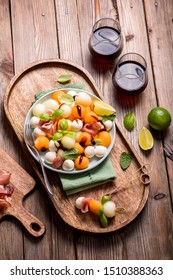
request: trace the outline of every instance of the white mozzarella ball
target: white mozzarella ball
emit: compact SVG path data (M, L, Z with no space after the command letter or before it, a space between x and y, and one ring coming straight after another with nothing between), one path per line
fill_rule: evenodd
M40 120L38 117L34 116L32 116L30 120L30 127L32 128L36 128L37 127Z
M77 92L72 90L68 91L67 94L69 94L74 97L75 96L77 95Z
M107 131L108 131L112 128L113 124L114 123L110 120L106 120L108 121L104 121L103 123Z
M72 171L74 168L74 162L71 160L68 159L64 161L62 166L63 170L68 171Z
M62 137L64 138L61 139L61 143L63 147L67 149L71 149L74 148L75 143L75 139L67 136L66 135Z
M60 109L62 109L64 111L61 116L62 118L66 118L70 116L71 114L72 109L70 105L64 104L63 103L60 107Z
M46 133L43 131L38 127L34 128L33 132L35 136L35 137L42 136L46 136Z
M78 93L75 97L75 102L77 105L90 106L90 105L92 101L91 97L86 93L84 92L78 92Z
M104 213L106 217L110 218L114 217L116 212L115 209L116 211L116 206L114 202L112 201L108 201L104 203L103 206L103 213Z
M88 158L92 158L95 154L95 148L92 146L87 146L84 151L85 156Z
M49 98L51 99L48 99L44 102L43 103L44 106L45 108L46 113L48 111L54 111L58 109L59 108L59 104L56 100Z
M71 124L71 130L77 132L81 130L83 126L83 121L79 119L75 119L77 120L73 120Z
M57 148L61 145L57 142L59 141L55 141L51 139L49 142L49 150L51 151L55 151L55 152L59 149Z
M75 205L77 209L81 209L82 205L82 202L85 197L78 197L75 202Z
M97 157L101 157L105 156L106 152L107 152L107 148L105 146L99 145L94 148L95 150L95 156Z
M45 108L43 104L39 103L37 104L33 107L32 112L34 116L37 116L41 114L45 113Z
M54 160L56 157L56 152L52 151L48 151L45 155L45 161L50 164L52 164Z

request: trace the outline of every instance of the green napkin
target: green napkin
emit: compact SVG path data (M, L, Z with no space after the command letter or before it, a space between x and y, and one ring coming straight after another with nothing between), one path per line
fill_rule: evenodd
M83 173L75 174L64 174L60 173L59 176L62 186L63 189L67 195L69 195L98 186L106 183L115 179L116 178L116 174L110 158L109 155L100 165L90 170Z

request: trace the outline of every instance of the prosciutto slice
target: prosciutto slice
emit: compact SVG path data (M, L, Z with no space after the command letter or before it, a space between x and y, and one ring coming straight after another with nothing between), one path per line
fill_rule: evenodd
M100 130L100 126L99 123L95 122L90 122L92 123L86 123L82 129L82 131L88 132L89 133L93 136L95 136L98 132Z
M40 120L39 123L39 128L47 134L48 134L52 135L54 131L54 127L53 122L52 120L48 121L46 121Z
M10 182L10 178L11 174L8 172L4 170L0 170L0 210L1 210L10 206L11 206L11 196L14 190L14 188L12 184Z
M4 185L9 183L11 174L9 172L2 170L0 170L0 185Z

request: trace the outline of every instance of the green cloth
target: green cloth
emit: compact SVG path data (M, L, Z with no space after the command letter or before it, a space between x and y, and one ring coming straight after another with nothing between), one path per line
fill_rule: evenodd
M77 174L67 174L59 173L59 177L62 185L63 190L65 191L67 195L69 195L98 186L106 183L115 179L116 178L116 174L110 158L109 155L100 165L96 167L91 170L81 173Z

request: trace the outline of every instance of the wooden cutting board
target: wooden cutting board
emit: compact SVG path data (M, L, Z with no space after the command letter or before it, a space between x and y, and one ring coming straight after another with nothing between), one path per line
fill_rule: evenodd
M118 230L127 225L135 219L142 210L147 202L149 191L149 184L146 185L141 182L140 177L142 173L141 167L143 163L130 142L127 138L121 126L118 121L118 115L116 121L116 139L111 154L112 163L116 171L117 177L113 182L79 193L67 197L63 191L59 180L58 173L47 170L48 177L56 195L50 197L53 205L61 219L70 226L81 231L92 233L106 233ZM29 65L19 73L13 77L6 90L4 98L4 107L6 115L17 136L26 155L36 173L46 190L43 178L38 165L28 151L24 142L24 124L27 113L34 100L35 94L39 92L55 88L62 86L57 84L57 77L63 74L70 74L72 77L71 84L80 83L85 87L85 90L90 92L103 99L102 94L95 83L93 79L86 69L74 63L68 61L57 59L48 59L35 62ZM85 215L75 208L75 201L77 197L82 196L95 198L99 200L103 195L118 187L123 187L112 197L118 207L122 207L126 209L125 213L116 216L112 221L107 228L102 228L99 223L96 215L87 214ZM123 171L120 166L119 162L120 156L123 151L131 152L133 156L133 160L130 166L127 170Z
M26 210L23 206L23 201L26 196L27 195L32 191L35 185L35 181L18 163L7 154L4 150L0 149L0 169L3 169L11 173L10 181L13 185L14 187L14 191L12 195L12 200L11 207L4 209L0 212L0 219L5 216L9 215L13 216L19 220L27 230L29 233L36 237L39 237L43 235L45 231L45 225L37 218Z

